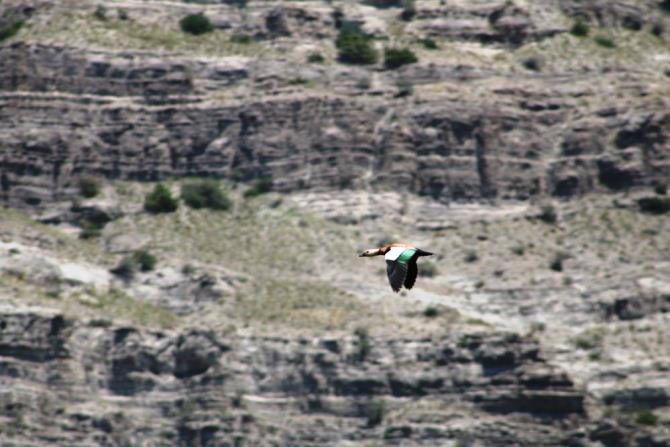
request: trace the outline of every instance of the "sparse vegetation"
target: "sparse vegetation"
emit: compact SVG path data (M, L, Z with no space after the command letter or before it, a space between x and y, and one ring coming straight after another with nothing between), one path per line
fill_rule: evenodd
M385 404L383 400L379 399L376 399L369 402L367 406L366 412L367 422L367 427L374 427L382 423L385 416L386 410Z
M419 42L425 49L432 50L437 50L439 47L435 40L431 38L424 38L419 41Z
M518 256L523 256L525 253L525 246L521 244L520 244L513 246L511 249L512 253Z
M314 53L310 53L307 58L307 62L309 63L320 64L325 62L325 58L324 57L321 53L316 52Z
M402 20L407 21L411 21L415 16L417 12L416 7L415 0L403 0L403 10L400 16Z
M341 27L340 31L335 43L338 50L338 60L343 63L359 65L365 65L376 64L378 57L377 52L373 46L370 37L365 34L355 25L349 22L344 22Z
M529 70L536 71L541 71L544 64L544 60L541 56L535 55L537 56L531 56L524 59L522 63L525 68Z
M354 335L357 337L356 344L356 352L355 357L357 361L362 362L367 358L370 353L371 349L368 330L364 327L359 327L354 331Z
M192 181L184 184L181 188L181 197L188 206L195 209L207 208L222 211L230 209L233 204L226 194L221 188L219 182L212 180L201 180L199 181Z
M194 35L200 35L208 33L213 31L213 26L211 22L208 17L201 13L197 14L191 14L186 16L180 20L180 27L183 32L188 33Z
M564 261L570 258L570 255L563 251L559 251L554 254L549 263L549 268L557 272L562 272L564 267L563 266Z
M664 214L670 212L670 197L658 196L650 196L648 197L644 197L637 200L638 205L641 211L646 213L658 215Z
M24 21L18 21L0 28L0 42L10 38L17 34L24 25Z
M402 78L397 80L396 85L397 90L396 97L404 97L411 96L414 92L414 88L411 82L406 79Z
M468 263L472 263L476 262L479 258L477 252L474 250L471 249L467 250L464 257L464 261Z
M540 212L538 218L542 221L549 224L555 224L558 220L558 214L555 206L550 203L545 203L540 208Z
M653 24L652 25L650 29L651 34L657 37L661 37L665 32L665 27L663 23L658 21Z
M572 340L573 344L578 348L584 350L589 350L601 347L603 343L605 336L604 330L602 328L595 327L583 331L574 338Z
M96 19L102 21L106 21L107 19L107 8L103 5L98 5L93 14Z
M386 69L396 69L402 66L418 62L418 59L414 53L408 48L385 48L384 53L384 65Z
M136 264L132 256L127 256L121 259L121 260L114 268L110 269L111 273L123 279L127 280L132 279L135 273L136 268Z
M126 9L120 9L117 11L117 15L118 19L124 21L129 19L129 17L128 13Z
M79 224L83 230L79 233L79 239L90 239L98 237L102 234L102 229L104 228L105 222L101 222L93 220L87 219L82 219Z
M249 35L245 34L235 34L231 36L230 41L233 43L244 45L248 45L252 43L253 42L253 38Z
M101 189L101 182L97 178L90 176L82 176L79 180L79 190L81 195L86 198L92 198L98 195Z
M253 185L243 193L245 198L252 198L269 192L272 190L273 182L272 178L269 176L263 176L255 181Z
M576 22L575 22L570 31L572 35L580 37L584 37L588 35L590 31L590 29L589 25L584 22L580 20Z
M616 44L613 39L610 38L602 35L598 35L594 37L594 42L598 45L604 48L611 49L616 48Z
M178 201L173 197L169 188L160 182L154 188L152 192L145 197L144 208L147 211L153 214L174 212L178 207Z
M653 426L658 425L658 416L653 413L652 411L648 410L644 410L639 412L635 415L634 422L640 425Z
M138 266L140 270L145 272L150 271L154 269L157 261L156 257L147 251L143 250L138 250L133 253L132 258L133 262Z
M425 317L429 318L433 318L439 316L440 312L439 308L435 306L429 306L424 309L423 314Z

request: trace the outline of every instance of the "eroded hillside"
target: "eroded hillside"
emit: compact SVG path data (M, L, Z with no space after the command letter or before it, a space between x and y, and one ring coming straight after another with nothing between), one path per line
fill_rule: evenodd
M0 411L2 445L364 446L379 445L670 445L670 397L667 311L670 307L669 139L670 6L664 1L499 1L334 2L10 1L0 4L0 190L5 207L0 212L0 367L3 401ZM388 286L382 260L357 258L361 250L394 240L410 241L437 254L419 265L422 273L413 291L393 294ZM379 54L374 65L339 62L336 42L343 29L356 29ZM188 204L188 185L199 184L195 177L209 177L222 196L218 210ZM148 212L145 200L160 180L178 201L173 212ZM180 19L200 12L209 18L213 30L195 36L180 30ZM383 48L410 48L418 62L390 67Z

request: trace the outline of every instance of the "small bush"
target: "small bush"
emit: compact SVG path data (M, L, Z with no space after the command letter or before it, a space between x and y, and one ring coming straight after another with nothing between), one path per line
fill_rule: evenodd
M634 420L638 424L642 425L653 426L657 425L659 417L652 412L648 410L644 410L637 413Z
M233 43L245 45L251 44L253 42L253 38L251 36L244 34L235 34L231 36L230 41Z
M610 38L609 38L605 36L599 35L594 37L594 42L598 45L604 48L612 49L616 47L616 43Z
M670 13L670 0L663 0L659 5L662 11L667 12L665 13Z
M344 22L341 27L335 43L338 50L338 60L343 63L358 65L365 65L376 64L378 57L377 52L372 45L370 41L370 37L366 35L356 26L348 22Z
M372 82L370 78L371 77L365 77L361 78L356 82L356 86L357 88L363 90L367 90L371 88Z
M409 80L405 79L399 79L396 83L397 92L395 96L401 98L399 97L404 97L411 96L414 92L414 88L412 84Z
M550 204L545 204L541 206L540 211L538 218L544 222L550 224L555 224L558 219L558 214L554 205L549 203Z
M173 212L178 208L178 202L172 195L169 188L159 182L154 188L152 192L145 197L144 208L147 211L155 214Z
M408 48L386 48L384 51L384 65L386 69L396 69L402 66L418 62L416 55Z
M211 32L214 28L210 21L206 16L201 13L197 14L191 14L186 16L180 20L180 27L183 32L188 33L194 35L200 35Z
M102 21L106 21L107 19L107 8L103 5L99 5L96 9L93 14L96 19Z
M602 346L604 341L605 335L602 329L596 328L592 328L583 331L576 336L572 341L577 348L584 350L590 350Z
M403 21L411 21L415 16L417 12L415 2L415 0L403 0L403 10L400 16Z
M138 250L133 253L132 257L132 261L139 267L142 272L150 271L154 269L157 261L156 257L147 251L143 250Z
M99 237L102 233L102 228L103 230L105 224L87 219L82 219L79 224L83 230L79 233L79 239L90 239Z
M423 47L429 50L436 50L440 47L438 45L433 39L429 38L424 38L419 41L419 42Z
M117 266L110 270L111 273L122 278L127 280L133 277L137 267L137 264L131 256L126 256L121 260Z
M244 192L244 198L253 198L271 191L273 185L273 181L271 177L267 176L262 177L255 182L252 187L251 187Z
M363 327L358 327L354 332L354 334L357 338L356 349L357 347L355 357L360 362L364 361L370 353L371 349L369 338L369 334L367 329Z
M418 272L419 276L424 277L433 277L437 276L438 272L437 266L432 262L426 261L422 262L418 268Z
M661 37L664 33L665 31L665 27L663 23L661 22L655 22L652 26L650 30L651 34L652 34L657 37Z
M97 178L89 176L84 176L79 179L79 190L81 195L86 198L92 198L98 195L101 189L101 185L100 182Z
M17 34L24 24L24 21L18 21L0 28L0 41L10 38Z
M570 33L574 35L579 37L583 37L588 35L590 31L589 25L582 21L577 21L572 27L570 31Z
M429 306L424 309L423 314L424 316L428 318L432 318L436 317L440 314L440 310L438 307L434 306Z
M670 212L670 198L666 197L651 196L647 197L641 198L637 200L638 205L641 211L646 213L659 215L664 214Z
M525 253L525 248L523 245L519 244L520 245L516 245L511 248L512 253L518 256L523 256Z
M124 21L128 20L130 18L126 9L119 9L117 12L118 19Z
M667 185L664 183L659 183L654 186L654 192L659 195L666 195L667 193Z
M188 206L195 209L207 208L217 210L227 210L231 207L232 203L225 193L220 187L219 183L213 180L204 180L202 181L186 183L181 188L181 197Z
M464 257L464 261L468 263L472 263L476 262L479 258L477 252L474 250L468 250L465 255Z
M522 63L525 68L529 70L536 71L541 71L542 68L544 64L544 59L540 56L532 56L524 59Z
M563 252L556 252L550 261L549 266L550 269L559 272L563 272L563 262L571 257L567 253Z
M367 423L367 427L371 428L381 424L384 418L386 411L385 404L383 400L372 400L368 405L366 409Z
M325 62L325 60L324 56L320 53L310 53L307 58L307 62L310 63L316 63L320 64Z
M403 0L366 0L365 3L378 8L382 9L387 8L398 7L402 5L403 4Z

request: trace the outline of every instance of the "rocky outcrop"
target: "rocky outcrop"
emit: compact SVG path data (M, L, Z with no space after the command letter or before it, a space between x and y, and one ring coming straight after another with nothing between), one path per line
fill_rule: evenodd
M484 441L493 428L479 425L456 429L447 424L437 428L440 418L459 418L458 414L479 414L484 425L505 412L513 426L506 435L511 442L527 444L539 441L538 429L560 440L563 430L584 418L584 396L560 370L546 363L534 341L508 333L454 334L435 340L384 340L356 337L295 339L224 336L210 331L189 330L179 333L148 332L129 327L101 327L72 321L59 314L29 309L3 309L0 319L0 373L7 385L4 416L7 428L0 436L4 443L60 444L135 445L145 442L211 446L237 440L235 445L280 445L286 442L303 445L331 445L347 440L396 439L408 446L468 437ZM428 418L402 420L403 409L414 406L418 399L445 403ZM302 427L320 424L320 430L302 431ZM48 429L39 422L50 418ZM526 414L549 419L527 419Z

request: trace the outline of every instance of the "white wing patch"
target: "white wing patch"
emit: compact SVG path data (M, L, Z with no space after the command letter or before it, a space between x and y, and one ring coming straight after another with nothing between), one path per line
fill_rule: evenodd
M392 247L385 255L385 260L390 261L396 261L401 254L406 250L406 247Z

